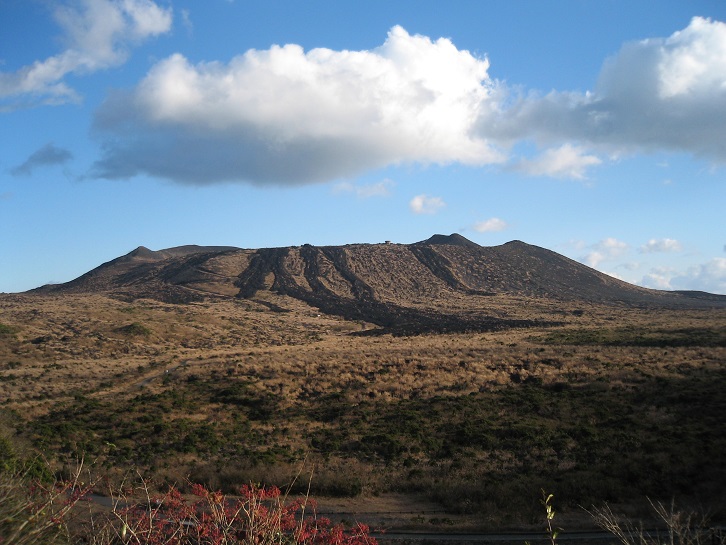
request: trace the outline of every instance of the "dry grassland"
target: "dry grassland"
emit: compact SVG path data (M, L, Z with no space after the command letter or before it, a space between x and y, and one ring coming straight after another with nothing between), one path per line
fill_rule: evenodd
M555 326L486 332L408 336L359 336L375 326L323 314L297 300L261 292L255 300L222 299L181 305L148 300L123 301L101 295L46 296L26 294L0 296L0 408L6 414L5 429L16 428L19 442L36 445L60 463L82 452L98 458L109 471L138 466L169 480L193 476L218 486L232 486L247 478L289 479L304 460L316 464L320 491L345 495L400 493L421 494L453 513L506 512L508 502L527 517L535 516L539 486L546 486L571 502L642 499L661 485L664 495L680 494L689 501L706 501L722 514L726 503L726 464L723 457L726 405L726 309L665 311L585 304L567 306L543 299L482 296L491 317L560 322Z
M144 300L128 303L99 295L45 297L24 295L7 295L0 299L0 321L15 331L0 337L0 373L4 386L0 403L28 414L39 414L60 400L82 393L98 397L136 394L139 390L158 391L168 370L178 381L193 374L204 378L215 373L252 378L261 389L280 396L280 402L293 405L302 398L346 389L357 398L405 399L441 395L463 395L511 383L515 374L523 381L533 376L545 382L591 382L605 377L611 383L631 383L635 377L657 374L667 377L694 370L719 369L726 359L724 346L700 346L697 340L689 340L688 330L707 330L726 335L726 310L658 311L593 306L554 311L551 301L511 300L491 312L499 317L562 322L560 327L513 329L485 333L439 334L403 337L350 335L375 328L371 324L353 323L324 314L291 298L281 298L286 312L277 311L253 301L224 301L179 305ZM642 336L682 330L680 337L668 336L665 342L684 346L608 346L579 342L567 350L549 334L588 331L632 331ZM266 299L275 306L272 295Z

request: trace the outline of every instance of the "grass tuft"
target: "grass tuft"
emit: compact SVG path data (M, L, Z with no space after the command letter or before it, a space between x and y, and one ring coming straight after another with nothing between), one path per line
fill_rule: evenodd
M118 331L126 335L131 336L142 336L147 337L151 335L152 331L146 326L138 322L134 322L118 329Z
M13 327L6 324L0 322L0 337L5 336L9 336L14 335L17 331L17 329Z

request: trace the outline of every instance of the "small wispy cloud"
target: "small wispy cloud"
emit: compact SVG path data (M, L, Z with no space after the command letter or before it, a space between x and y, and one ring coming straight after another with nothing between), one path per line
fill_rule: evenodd
M675 274L672 269L658 268L653 268L650 272L643 277L639 283L641 286L654 289L667 290L672 290L671 279Z
M666 238L661 239L652 239L650 240L639 248L639 252L644 253L678 252L682 250L682 246L680 242L674 239Z
M672 290L696 290L726 295L726 258L718 257L681 271L668 267L660 267L654 268L642 278L639 284L649 288Z
M356 185L350 182L343 182L336 184L333 188L333 193L353 193L357 198L364 199L375 197L385 197L390 195L391 191L395 184L391 179L385 179L375 183L369 184Z
M505 230L509 225L503 220L494 216L493 218L478 222L473 226L474 230L481 233L488 232L497 232Z
M625 281L625 278L619 274L615 272L611 271L600 271L603 273L618 280Z
M602 262L618 258L626 252L629 248L628 244L611 237L599 241L599 242L590 246L591 251L587 255L582 258L582 261L589 266L595 268Z
M58 165L65 163L73 158L72 152L56 146L52 143L48 143L33 153L21 164L10 170L11 174L15 176L29 176L38 167Z
M714 258L707 262L690 268L683 274L673 278L671 282L676 289L687 289L707 291L720 294L726 294L726 258Z
M544 176L556 178L582 180L586 179L587 168L603 163L596 155L587 154L583 148L569 144L565 144L557 148L549 149L533 159L522 159L513 165L513 170L519 171L531 176Z
M618 267L624 269L628 271L635 271L641 268L641 264L642 263L630 261L632 262L627 262L619 264Z
M425 194L421 194L414 197L409 204L411 210L416 214L434 214L444 207L445 203L442 198L438 197L429 196Z
M42 104L59 104L81 101L80 95L63 80L70 74L86 74L122 64L127 60L129 48L149 37L169 32L172 21L172 9L159 7L153 0L124 0L119 2L108 0L67 1L54 3L53 12L54 18L63 31L62 40L68 46L61 53L25 66L14 72L0 72L0 111L11 111L18 108Z
M187 9L181 9L180 13L182 24L189 34L193 34L193 24L191 20L190 11Z

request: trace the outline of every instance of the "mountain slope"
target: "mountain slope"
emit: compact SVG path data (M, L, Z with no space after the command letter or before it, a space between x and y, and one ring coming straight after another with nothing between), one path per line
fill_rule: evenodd
M448 236L437 235L416 244L359 244L319 247L310 245L252 250L229 247L184 246L155 252L142 247L111 261L68 283L42 287L35 291L46 293L83 292L105 292L124 298L148 298L181 303L216 297L267 300L273 297L294 298L327 313L376 324L393 331L410 332L496 328L532 324L527 319L495 312L501 300L526 300L573 304L612 304L633 306L694 308L726 305L726 296L689 292L666 292L642 288L617 280L549 250L516 241L493 247L481 247L458 234Z

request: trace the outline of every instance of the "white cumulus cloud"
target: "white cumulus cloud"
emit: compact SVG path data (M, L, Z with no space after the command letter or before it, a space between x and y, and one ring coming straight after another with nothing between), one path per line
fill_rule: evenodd
M211 62L194 64L178 53L157 63L133 91L111 96L97 114L95 125L105 140L106 155L95 165L98 177L123 178L145 173L189 184L205 184L224 181L243 181L261 184L301 184L348 177L366 170L402 163L460 163L479 165L504 161L504 156L484 138L473 133L472 128L478 116L492 102L496 87L487 74L489 62L456 48L450 40L411 35L399 26L392 28L384 44L371 51L337 51L321 48L305 51L297 45L274 46L267 50L250 50L227 63Z
M672 270L657 269L656 268L644 276L639 283L641 286L654 289L665 290L672 290L671 279L674 274Z
M625 44L617 54L604 63L594 90L584 93L553 91L543 96L534 96L530 93L513 98L513 106L495 111L484 111L479 123L480 134L496 141L534 140L546 147L578 142L580 146L606 153L648 152L658 150L685 152L719 163L726 162L726 148L723 144L726 134L726 23L695 16L687 27L666 38L652 38Z
M586 178L586 170L590 167L600 164L602 160L595 155L587 154L584 148L567 143L559 147L546 150L541 154L533 159L522 159L515 164L513 168L532 176L545 176L557 178L566 178L582 180Z
M616 259L628 251L629 247L627 243L611 237L602 240L595 244L590 246L590 252L585 256L581 260L590 267L597 268L601 262Z
M375 197L385 197L390 195L392 189L395 184L391 179L384 179L378 182L370 184L357 185L350 182L341 182L335 185L333 189L334 193L353 193L357 198L365 199Z
M713 21L700 17L695 17L686 29L676 32L669 38L659 43L661 50L657 70L659 95L666 100L677 97L723 93L724 89L724 74L726 74L726 30L723 23Z
M509 226L504 220L494 217L483 221L477 222L474 226L474 230L478 232L496 232L504 230Z
M417 214L434 214L444 207L445 203L442 198L429 196L425 194L417 195L409 202L410 209Z
M680 271L671 267L655 267L638 283L646 287L669 290L694 290L726 295L726 258L714 258L706 262L696 265Z
M127 59L129 47L149 37L168 32L172 23L171 8L162 8L151 0L77 0L57 4L53 10L54 18L63 30L63 38L66 48L61 53L43 60L39 60L14 72L0 72L0 108L8 111L27 104L57 104L81 100L79 94L62 80L69 74L83 74L122 64Z
M726 258L714 258L709 261L694 267L689 268L685 273L676 275L670 280L673 289L686 290L697 290L726 295Z
M457 48L451 40L411 34L396 25L379 48L357 51L318 48L307 51L295 43L245 52L226 62L192 62L178 53L158 62L134 88L112 93L96 113L94 127L104 149L91 174L113 180L144 174L195 185L232 181L259 184L295 185L345 179L389 165L460 163L475 166L495 164L533 176L586 179L591 168L622 154L661 151L685 152L718 164L726 160L726 23L695 16L687 27L668 36L627 43L603 64L595 88L585 93L557 90L544 95L491 79L488 59ZM140 0L97 0L99 5L122 7L144 3ZM56 76L47 85L57 85L58 98L67 90ZM535 157L517 150L530 149L532 143L541 151ZM164 25L150 24L144 32L161 29ZM124 50L109 40L111 53ZM137 20L126 7L127 24ZM107 29L100 36L117 36Z
M682 246L680 242L674 239L666 238L661 239L652 239L640 247L639 252L644 253L678 252L682 250Z

